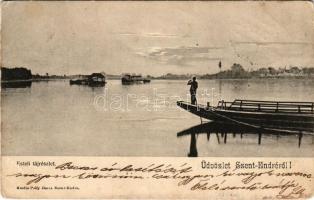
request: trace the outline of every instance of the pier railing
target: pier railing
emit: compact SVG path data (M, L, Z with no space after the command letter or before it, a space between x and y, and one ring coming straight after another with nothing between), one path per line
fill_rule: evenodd
M314 113L314 102L299 102L279 101L281 102L273 101L266 101L244 100L238 100L238 99L232 102L223 101L219 101L218 106L218 108L230 110L248 111L252 111L277 112L283 112L304 113Z

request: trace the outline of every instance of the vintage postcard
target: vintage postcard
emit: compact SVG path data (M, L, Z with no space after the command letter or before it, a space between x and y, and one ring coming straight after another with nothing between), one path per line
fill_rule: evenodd
M314 197L314 10L312 1L103 1L2 1L1 7L1 191L4 198L83 198L136 199L309 199Z

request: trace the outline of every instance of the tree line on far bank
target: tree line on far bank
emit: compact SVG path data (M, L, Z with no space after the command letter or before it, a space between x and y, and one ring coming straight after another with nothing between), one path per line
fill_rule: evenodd
M240 64L234 63L229 70L225 70L215 74L211 74L197 75L198 78L203 79L235 79L258 78L269 78L292 77L309 77L314 78L314 67L305 67L301 68L295 66L288 68L282 68L276 69L272 67L260 68L256 70L252 70L248 71L243 68ZM9 68L1 67L1 80L5 81L16 80L30 80L53 79L63 79L68 78L73 76L59 75L49 75L47 72L45 75L41 75L37 74L33 75L29 69L22 67L13 68ZM151 79L190 79L192 75L190 74L176 74L168 73L161 76L156 77L147 75L147 77ZM113 76L112 74L107 76Z
M236 79L259 78L269 78L292 77L309 77L314 78L314 68L312 67L306 67L300 68L295 66L288 68L282 68L276 69L272 67L262 68L255 70L246 71L240 64L234 63L231 67L231 69L225 70L214 74L196 75L198 78L203 79ZM159 79L187 79L191 78L192 74L183 74L179 75L169 73L158 77L154 77L154 78Z
M4 81L23 80L31 80L50 79L59 79L66 78L66 76L64 74L63 76L57 75L50 75L47 73L44 75L34 74L33 75L31 70L23 67L9 68L1 67L1 80Z
M314 68L305 68L307 67L301 68L295 66L288 68L282 68L276 69L272 67L262 68L255 70L246 71L240 64L234 63L231 67L231 69L220 72L216 74L206 75L202 76L202 78L270 78L291 77L314 77Z
M16 68L6 68L2 67L1 70L1 79L2 81L17 80L28 80L32 79L32 75L31 70L22 67Z

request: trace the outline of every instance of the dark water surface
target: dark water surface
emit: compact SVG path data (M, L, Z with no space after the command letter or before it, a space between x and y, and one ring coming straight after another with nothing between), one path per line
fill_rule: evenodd
M229 134L224 142L225 135L211 133L210 137L203 133L181 135L177 134L199 124L201 119L175 106L176 100L189 100L187 81L175 80L154 80L149 84L123 86L119 80L108 80L108 84L104 87L94 88L72 85L67 81L33 82L30 88L10 88L2 89L2 155L29 155L100 156L188 156L196 148L198 156L314 156L313 136L302 135L302 141L299 148L299 135L288 135L264 134L259 138L258 134L242 133L242 137L238 134ZM292 79L271 79L267 80L199 80L198 103L204 103L208 101L215 106L221 98L227 101L238 99L304 101L314 101L314 80ZM260 138L261 144L257 145Z

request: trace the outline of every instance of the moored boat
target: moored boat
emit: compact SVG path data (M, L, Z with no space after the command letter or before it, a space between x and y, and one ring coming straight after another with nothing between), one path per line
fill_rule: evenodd
M127 85L137 83L150 83L151 80L147 78L142 77L142 75L130 74L123 74L122 79L121 78L122 84L123 84Z
M85 85L89 86L94 87L104 86L106 83L105 79L106 79L105 75L102 73L93 73L90 75L86 77L88 78L74 80L70 80L70 85L74 84L79 85Z
M203 105L195 105L182 101L178 101L177 105L186 110L200 117L214 121L223 121L259 128L263 128L283 130L297 130L314 132L314 102L303 102L265 101L243 100L236 100L231 102L220 101L217 106Z

